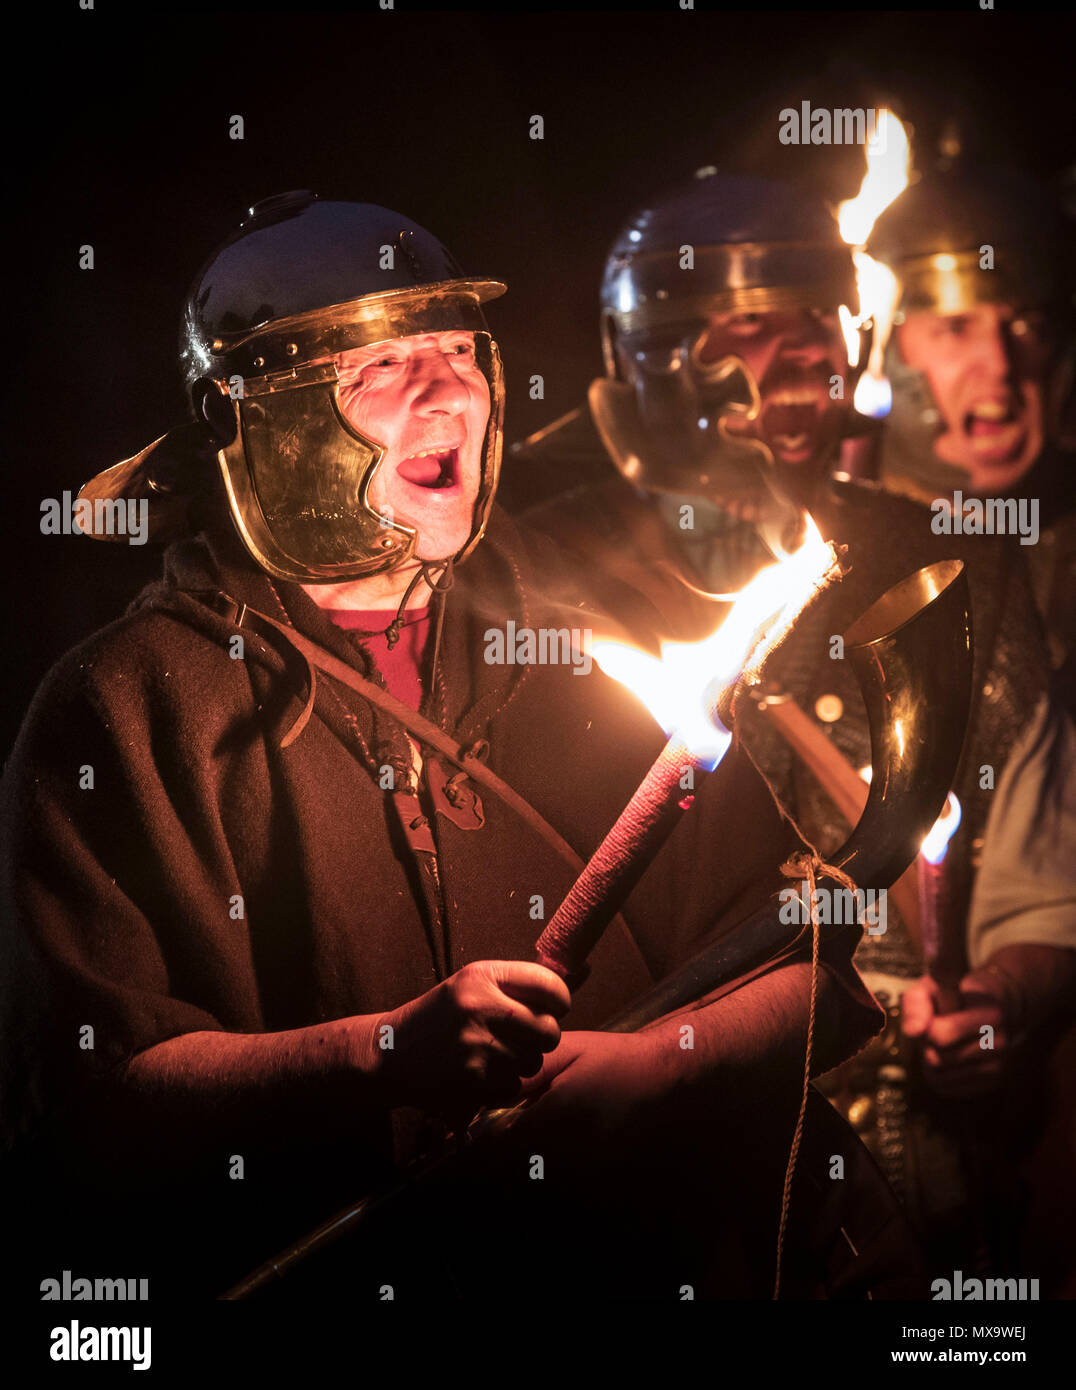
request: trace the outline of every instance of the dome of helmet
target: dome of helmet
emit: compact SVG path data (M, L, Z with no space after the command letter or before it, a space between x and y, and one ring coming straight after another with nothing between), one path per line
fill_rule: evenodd
M371 296L464 280L464 274L454 256L429 232L403 215L374 204L320 200L314 193L303 190L276 195L254 205L235 232L214 251L194 280L185 305L181 345L183 372L188 385L211 370L215 345L272 323ZM474 281L478 302L504 292L498 281Z
M854 292L853 263L831 210L817 194L787 182L741 174L727 174L708 168L651 200L628 219L615 239L605 266L601 295L603 311L615 318L620 332L725 308L770 308L786 302L847 301Z
M1046 187L1025 172L1010 166L960 162L945 171L927 173L914 183L881 214L868 241L867 252L905 280L905 308L964 303L953 291L946 292L947 277L964 281L969 301L1018 299L1043 304L1066 297L1072 281L1064 252L1067 228L1059 205Z

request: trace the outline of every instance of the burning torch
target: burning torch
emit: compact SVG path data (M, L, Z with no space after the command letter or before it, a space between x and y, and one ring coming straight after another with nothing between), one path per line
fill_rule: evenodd
M925 967L938 986L936 1008L939 1013L957 1012L961 1006L959 983L963 973L963 944L958 930L956 876L947 870L947 855L951 839L961 823L962 814L959 800L951 791L944 809L923 841L917 861L923 953Z
M741 682L755 683L766 660L781 645L801 615L843 572L836 548L824 541L808 516L805 539L798 550L762 570L736 597L730 612L716 632L698 643L663 643L660 659L612 640L592 643L592 653L604 671L636 693L670 735L669 741L555 913L537 943L537 959L576 986L585 978L585 960L604 930L692 802L695 783L717 767L732 741L721 716L729 719L730 691Z

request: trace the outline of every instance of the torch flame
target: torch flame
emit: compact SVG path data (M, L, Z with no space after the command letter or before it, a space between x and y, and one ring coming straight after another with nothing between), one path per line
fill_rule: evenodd
M853 368L858 366L861 342L858 327L858 319L851 312L846 305L842 304L838 308L839 321L845 345L849 366Z
M818 585L833 562L833 550L822 538L812 519L807 515L804 542L792 553L781 552L777 563L761 570L733 599L732 608L721 625L709 636L696 643L662 643L660 659L624 643L606 639L594 640L590 651L604 672L630 689L646 706L669 736L678 736L698 760L716 767L732 738L712 711L722 691L735 682L762 633L794 615L814 586Z
M881 419L889 414L892 404L892 389L887 377L883 375L876 375L868 370L861 375L856 387L853 400L854 407L858 413L874 419Z
M950 792L945 807L931 829L925 837L920 848L920 854L932 865L939 865L945 857L951 838L961 823L962 813L960 802L954 793Z
M910 157L908 137L902 122L888 109L879 110L877 128L866 146L867 170L857 195L838 205L838 224L843 240L857 249L853 252L860 312L854 318L846 308L841 315L841 323L849 353L849 366L858 366L859 355L858 330L873 319L875 330L869 360L856 388L853 405L858 412L876 419L888 414L893 396L881 366L899 296L899 286L892 272L862 251L878 216L902 193L909 183Z
M857 196L841 203L838 209L838 223L842 238L850 245L863 245L867 240L877 218L906 187L909 179L909 142L902 122L886 107L879 111L875 132L865 145L867 170Z

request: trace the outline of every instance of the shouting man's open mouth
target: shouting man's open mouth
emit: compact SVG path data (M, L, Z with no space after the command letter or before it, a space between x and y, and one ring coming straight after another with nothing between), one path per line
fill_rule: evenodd
M811 383L777 390L764 403L762 417L763 430L772 447L790 462L805 462L814 451L819 424L828 404L826 392L822 387Z
M451 495L458 493L461 485L461 475L459 462L460 446L443 443L436 444L417 452L402 460L396 467L397 474L409 487L428 493Z
M1010 462L1019 456L1024 447L1028 431L1024 403L1011 394L1003 396L995 396L976 401L964 414L962 421L963 432L974 455L985 464Z
M769 381L764 382L761 390L762 404L759 425L759 433L778 459L789 465L803 465L812 459L824 445L834 426L834 403L829 394L827 376L818 371L792 372L785 370L774 374Z
M375 474L369 494L374 507L394 522L417 530L420 537L420 552L424 558L439 558L456 552L470 533L481 474L481 439L460 431L458 420L451 433L405 438L395 447L388 447Z

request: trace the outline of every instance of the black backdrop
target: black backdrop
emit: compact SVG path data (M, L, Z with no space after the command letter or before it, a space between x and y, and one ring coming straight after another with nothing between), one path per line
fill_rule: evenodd
M644 11L382 11L374 0L342 12L265 13L226 7L170 7L166 13L102 2L86 12L70 2L40 6L9 35L4 88L8 188L4 542L10 627L1 738L5 753L40 676L66 647L115 615L160 565L154 550L40 534L41 503L144 445L184 415L175 359L180 308L192 274L251 202L291 187L393 207L432 229L470 270L504 278L510 293L490 309L508 373L507 440L518 439L576 405L599 366L595 293L605 250L625 214L652 191L704 164L811 175L833 199L853 194L860 178L862 150L784 148L777 141L778 111L806 99L816 107L877 106L888 97L911 116L924 154L946 117L956 115L969 142L1056 177L1072 159L1071 74L1073 23L1068 14L983 12L973 0L951 12L681 12L676 1ZM530 401L526 385L533 372L544 376L545 400ZM78 269L78 247L94 245L95 269ZM229 140L229 117L244 116L245 139ZM545 118L544 141L527 138L534 114Z

